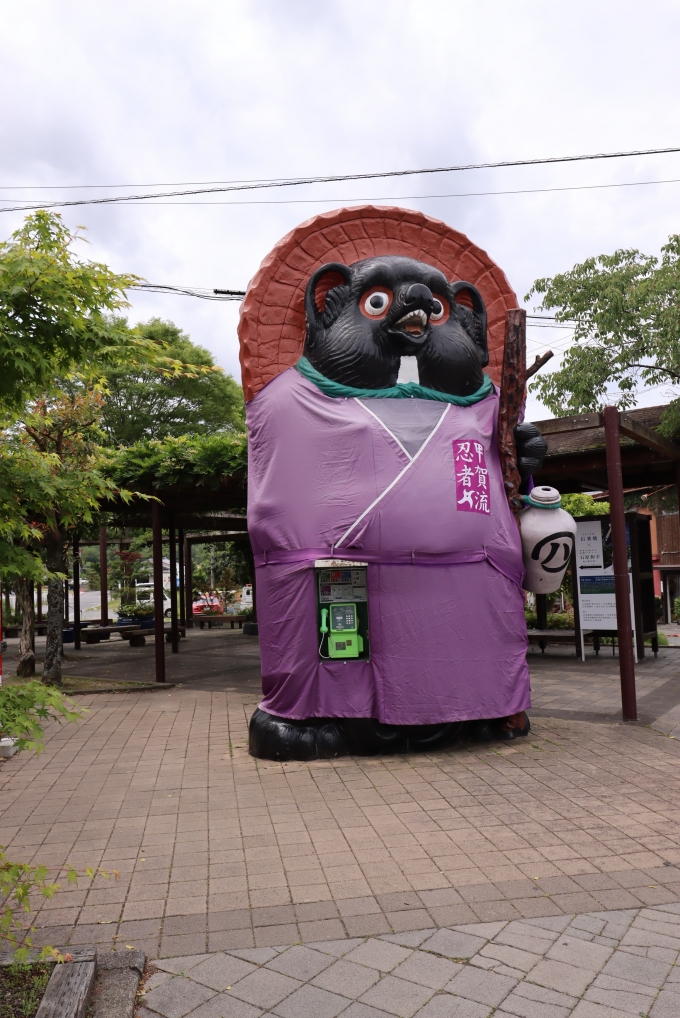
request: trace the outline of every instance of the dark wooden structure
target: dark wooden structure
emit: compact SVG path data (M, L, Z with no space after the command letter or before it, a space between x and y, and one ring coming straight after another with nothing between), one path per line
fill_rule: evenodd
M248 540L245 512L246 502L246 479L243 474L211 479L212 484L178 485L152 489L148 501L137 499L127 505L121 500L102 505L102 510L109 514L109 526L152 528L153 577L155 669L157 682L165 682L165 646L166 632L163 622L163 544L168 542L171 576L169 641L174 653L178 653L180 634L193 620L191 589L190 549L193 543L206 543L233 540ZM108 538L106 526L100 529L100 563L102 602L100 621L101 636L106 639L113 628L108 625L108 544L121 544L120 538ZM74 644L80 646L80 613L78 609L74 623ZM74 549L74 581L79 564L77 537ZM180 588L174 582L178 563Z
M548 442L548 452L541 470L534 478L535 483L553 485L563 492L607 491L609 486L603 413L594 413L534 422ZM654 430L659 424L664 405L633 410L618 414L623 482L626 488L640 488L677 483L680 445L662 437Z
M654 569L659 572L662 586L663 602L663 620L667 623L672 622L673 604L674 600L680 596L680 513L660 513L656 518L658 549L658 562L654 565Z
M548 444L548 452L541 469L534 478L536 483L557 487L562 493L605 491L610 502L617 614L623 720L635 720L637 716L634 659L628 581L624 488L641 488L675 484L680 486L680 445L661 436L656 432L664 407L658 406L619 413L616 407L608 407L602 412L536 422ZM651 553L650 570L645 569L644 583L651 582ZM645 624L641 617L640 624L643 631Z

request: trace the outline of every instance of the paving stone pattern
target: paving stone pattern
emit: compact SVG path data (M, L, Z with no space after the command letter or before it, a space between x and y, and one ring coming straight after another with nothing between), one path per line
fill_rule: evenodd
M575 915L468 924L449 928L420 930L376 937L333 940L289 947L254 948L156 961L145 986L138 1018L260 1018L265 1015L281 1018L416 1018L480 1018L508 1016L523 1018L638 1018L676 1018L680 1013L680 905L665 905L648 908L612 910Z
M588 647L584 663L575 658L573 648L549 646L543 655L537 646L531 645L528 657L532 678L533 716L547 716L596 721L616 721L621 719L621 703L619 661L618 655L613 657L610 646L603 646L598 657ZM650 648L646 648L646 658L636 666L636 679L638 714L641 721L648 723L680 702L680 647L661 648L655 659Z
M257 698L253 690L223 683L221 691L189 687L160 692L83 697L89 712L79 726L49 726L44 755L17 754L0 769L0 839L12 858L52 866L98 866L119 872L119 880L98 880L35 902L41 942L140 947L152 958L399 933L409 930L663 904L680 901L680 744L650 728L537 718L530 738L510 745L462 746L438 754L281 764L253 760L247 754L247 722ZM562 661L556 664L579 682L578 665ZM649 661L647 676L666 665Z

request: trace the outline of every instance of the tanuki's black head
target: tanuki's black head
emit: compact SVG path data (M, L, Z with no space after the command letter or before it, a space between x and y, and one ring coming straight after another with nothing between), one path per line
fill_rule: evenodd
M305 296L307 331L304 353L315 368L327 377L343 384L364 388L384 388L396 384L401 356L417 356L420 384L455 395L469 395L481 386L483 379L482 368L488 363L486 313L482 297L474 286L465 282L450 283L438 269L410 258L398 256L382 256L359 261L349 266L331 262L318 269L309 280ZM457 298L468 301L470 307L457 302Z

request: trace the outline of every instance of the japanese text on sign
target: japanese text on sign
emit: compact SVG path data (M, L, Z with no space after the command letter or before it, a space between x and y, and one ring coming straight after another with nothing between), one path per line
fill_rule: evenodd
M463 511L490 514L489 472L485 460L484 446L478 440L453 440L453 447L456 488L456 503L458 510Z

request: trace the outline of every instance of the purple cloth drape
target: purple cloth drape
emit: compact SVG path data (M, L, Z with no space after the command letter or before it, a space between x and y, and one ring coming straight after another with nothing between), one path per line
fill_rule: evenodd
M421 724L506 716L531 706L521 582L523 575L520 535L504 494L496 442L498 399L496 394L466 409L443 403L423 408L421 400L363 400L328 397L291 368L264 387L248 405L249 453L248 526L255 556L263 687L262 709L284 717L372 717L391 724ZM325 661L319 658L313 560L332 557L368 562L368 602L371 657L369 661ZM418 412L431 418L430 434L418 449L407 419ZM388 426L380 420L381 405L389 402Z

